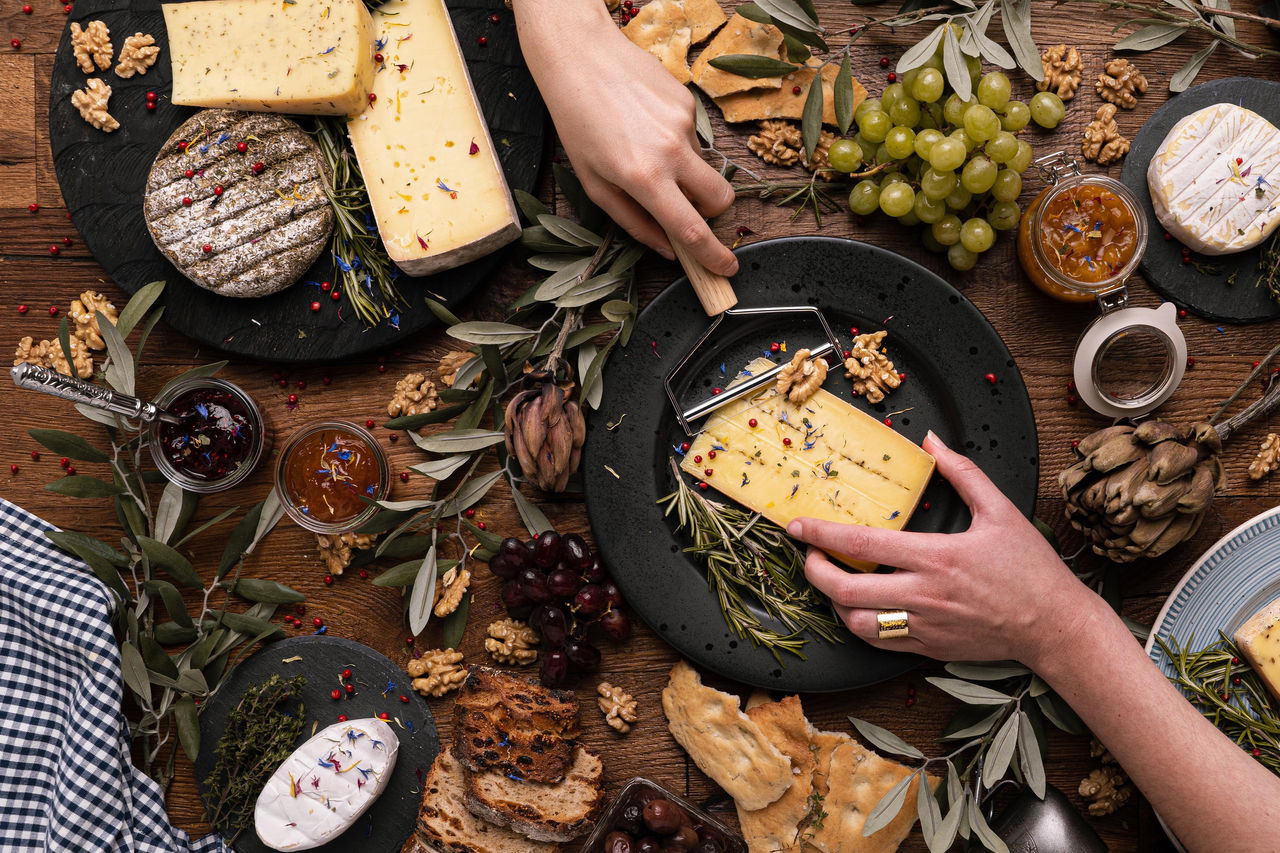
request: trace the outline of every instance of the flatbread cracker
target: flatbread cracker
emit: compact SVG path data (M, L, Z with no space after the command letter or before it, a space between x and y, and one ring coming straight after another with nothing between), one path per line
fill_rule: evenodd
M682 0L685 13L690 25L692 43L697 44L708 38L728 20L717 0Z
M776 27L751 21L736 13L728 23L701 53L692 67L692 79L708 96L714 99L741 92L756 90L779 89L783 82L781 77L753 79L710 67L710 60L724 55L743 54L758 55L781 60L783 52L783 35Z
M816 829L807 843L823 853L894 853L908 836L917 818L916 793L919 779L912 781L903 808L890 823L869 837L863 837L863 827L868 815L883 796L903 778L911 773L912 769L865 750L855 742L838 745L831 754L828 772L830 787L823 804L826 815L821 828ZM935 777L929 777L930 786L935 788L939 780Z
M814 68L807 67L783 76L780 90L764 89L741 92L714 99L717 105L722 109L726 123L771 119L800 119L811 82L815 76ZM833 85L839 69L834 63L823 66L824 105L823 122L829 125L835 125ZM855 109L866 97L866 91L855 78L853 84L854 95L853 104ZM798 95L793 92L796 85L801 89Z
M810 747L809 725L804 716L799 697L792 695L778 702L772 702L749 709L746 715L760 726L766 737L790 759L793 782L779 799L762 809L751 811L738 806L737 811L743 836L747 841L750 853L801 853L802 847L798 840L798 827L809 811L816 757Z
M750 712L754 708L771 703L773 701L767 691L757 688L748 696L744 706L744 711Z
M662 693L662 704L672 734L700 769L730 795L739 806L750 810L763 808L781 797L792 784L791 761L768 740L758 724L740 711L737 697L704 686L698 673L682 660L672 668L669 683Z
M837 748L843 745L856 743L848 733L821 731L811 729L810 737L815 759L815 765L813 779L813 789L825 798L829 791L829 781L832 755Z
M687 55L691 42L691 28L681 0L653 0L640 9L638 13L621 31L634 43L654 55L679 83L686 84L691 80L691 74L687 62Z

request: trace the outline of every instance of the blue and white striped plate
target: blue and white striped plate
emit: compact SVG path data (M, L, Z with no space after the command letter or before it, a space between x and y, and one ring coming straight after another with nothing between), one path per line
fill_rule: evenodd
M1146 652L1166 676L1175 676L1174 665L1155 642L1157 636L1168 643L1172 637L1183 648L1193 641L1196 649L1216 642L1220 630L1229 637L1255 613L1280 596L1280 506L1257 516L1231 531L1205 552L1192 566L1173 590L1153 625ZM1180 849L1184 849L1161 819L1166 834Z

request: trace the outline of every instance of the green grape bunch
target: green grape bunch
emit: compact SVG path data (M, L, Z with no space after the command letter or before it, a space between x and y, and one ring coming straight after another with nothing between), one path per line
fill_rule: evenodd
M1022 214L1017 201L1022 189L1022 175L1032 163L1032 145L1015 135L1033 122L1043 128L1055 128L1066 113L1062 101L1051 92L1040 92L1027 103L1011 99L1011 80L999 70L983 74L977 57L965 57L973 87L973 99L963 101L948 85L940 46L933 56L886 87L880 98L865 99L854 112L855 135L834 141L827 154L832 168L842 173L873 173L856 182L849 193L849 206L854 215L870 216L878 210L907 226L921 226L921 239L928 250L946 254L952 268L962 271L973 268L981 255L993 246L998 232L1016 229Z

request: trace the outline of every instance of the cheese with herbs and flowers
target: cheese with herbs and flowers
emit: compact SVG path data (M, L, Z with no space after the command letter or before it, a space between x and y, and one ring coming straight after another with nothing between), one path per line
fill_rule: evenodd
M900 530L910 519L934 471L934 458L901 434L823 389L796 406L771 387L732 402L712 413L680 463L683 470L729 497L783 527L800 517ZM753 375L774 365L763 357L746 366L744 375ZM871 571L874 565L833 554L854 568Z
M490 253L518 238L521 232L517 213L443 0L388 0L373 13L377 48L385 60L376 71L369 108L348 122L349 133L366 186L377 228L389 256L401 270L412 275L426 275L449 269Z
M1243 251L1258 245L1280 226L1280 130L1255 112L1236 105L1221 103L1199 110L1178 121L1159 146L1148 167L1147 179L1156 215L1166 230L1183 244L1202 254L1219 255Z
M173 71L172 98L175 104L249 111L323 115L355 115L367 105L374 74L374 39L371 18L362 0L206 0L162 4Z
M362 815L384 790L395 767L399 741L388 724L376 718L366 718L331 725L306 741L276 769L257 799L254 815L255 830L262 843L274 850L289 851L312 849L338 837Z
M1234 635L1235 642L1250 665L1266 685L1276 699L1280 702L1280 599L1277 599L1255 614Z

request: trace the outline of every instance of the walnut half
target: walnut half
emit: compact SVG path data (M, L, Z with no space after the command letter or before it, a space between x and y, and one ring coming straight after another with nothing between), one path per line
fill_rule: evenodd
M85 291L70 303L69 314L75 325L72 333L84 343L90 350L101 350L105 347L96 313L101 312L114 326L118 320L118 313L116 308L103 294L92 291Z
M1105 816L1113 813L1123 806L1132 796L1132 788L1128 784L1128 778L1116 765L1093 770L1079 785L1079 795L1089 801L1088 811L1091 816Z
M1064 43L1048 48L1042 56L1044 79L1036 83L1036 88L1040 91L1052 90L1064 101L1072 100L1082 80L1082 61L1078 49L1074 47L1068 48Z
M525 665L535 662L538 656L539 634L523 622L509 618L505 618L492 623L488 626L485 647L496 662L511 665Z
M433 612L435 616L442 618L454 612L460 604L469 586L472 576L470 571L466 569L460 569L456 566L447 571L443 577L437 582L436 596Z
M438 650L429 651L417 658L409 661L406 669L412 680L412 687L421 694L438 698L460 687L467 677L466 667L462 665L463 655L454 649Z
M105 70L110 67L113 49L108 28L102 20L95 20L88 23L83 30L78 22L71 22L69 29L73 53L79 67L86 74L91 74L98 70Z
M1137 102L1136 95L1146 93L1148 81L1135 65L1126 59L1116 58L1104 64L1104 73L1100 74L1095 85L1096 91L1103 100L1127 109L1135 109Z
M1280 466L1280 434L1269 433L1264 440L1255 458L1251 463L1248 469L1249 476L1253 480L1259 480Z
M93 358L79 337L72 336L68 339L71 349L71 362L69 363L62 350L60 342L44 340L36 343L32 337L26 336L20 340L15 351L14 365L29 363L52 369L65 375L73 375L86 379L93 375ZM71 372L74 364L74 374Z
M1130 141L1120 134L1115 118L1116 106L1110 103L1102 105L1098 110L1095 119L1086 126L1082 142L1082 152L1086 159L1095 161L1100 165L1110 165L1121 160L1130 148Z
M116 75L122 78L130 78L136 74L145 75L150 67L157 61L160 49L155 43L153 36L139 32L127 38L121 49L115 71Z
M760 121L759 131L748 139L748 149L765 162L773 165L792 166L801 160L802 137L800 129L786 121L774 120Z
M353 550L367 550L373 548L377 539L377 534L362 534L349 532L341 534L317 534L318 549L330 575L341 575L346 567L352 562Z
M410 373L396 383L392 399L387 407L388 414L393 417L414 415L432 411L438 406L439 398L435 384L422 373Z
M784 396L793 404L801 405L820 389L826 378L828 367L826 361L821 358L811 358L810 349L801 349L796 352L791 361L778 375L775 387L778 394Z
M858 335L854 340L849 357L845 359L846 377L852 379L854 394L863 394L869 403L875 404L883 401L886 395L901 385L901 380L894 364L882 350L882 343L888 332L882 331Z
M598 707L604 715L608 724L622 735L629 732L632 725L638 721L637 702L630 694L608 682L602 682L597 686L598 700Z
M107 112L108 102L113 89L98 78L88 79L86 88L73 91L69 101L79 111L82 118L96 128L105 132L111 132L119 128L119 122Z

